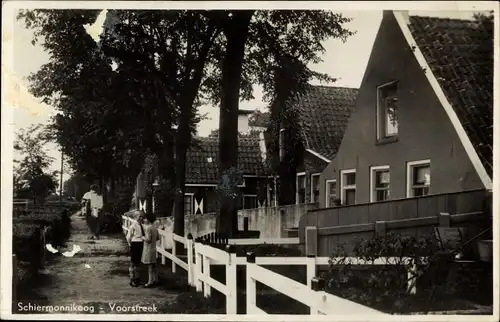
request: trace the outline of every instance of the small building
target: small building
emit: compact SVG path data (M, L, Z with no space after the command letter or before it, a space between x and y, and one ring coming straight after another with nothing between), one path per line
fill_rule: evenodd
M342 205L349 205L471 190L492 188L493 108L493 22L409 16L407 12L386 11L383 16L359 91L355 107L339 149L320 177L320 208L332 207L332 200L340 198Z

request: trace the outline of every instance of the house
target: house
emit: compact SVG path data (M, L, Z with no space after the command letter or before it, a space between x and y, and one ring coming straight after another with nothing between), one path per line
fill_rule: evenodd
M350 119L338 152L320 176L320 208L330 208L334 199L340 198L342 205L357 204L471 190L492 188L493 104L493 22L409 16L407 12L386 11L383 16L359 91L354 111Z
M217 211L218 198L216 188L221 178L218 163L219 140L217 131L206 137L195 137L192 146L187 152L185 194L184 198L186 215L213 213ZM266 151L263 132L265 128L261 126L252 126L249 118L254 111L239 110L238 129L239 133L238 144L238 168L242 171L243 180L239 186L241 194L239 205L240 209L263 207L267 205L270 199L266 163ZM145 209L146 200L143 185L144 180L142 172L138 177L136 195L138 199L137 204Z
M297 118L295 122L298 126L299 130L300 143L292 151L286 152L285 145L286 135L291 135L283 122L280 132L279 145L279 157L282 163L288 163L283 160L286 153L290 153L299 158L294 176L295 180L295 186L293 190L295 195L295 204L310 203L317 203L319 195L319 183L320 175L335 156L339 148L347 124L354 107L358 89L326 86L311 86L306 92L298 97L291 107ZM285 184L282 179L281 185Z

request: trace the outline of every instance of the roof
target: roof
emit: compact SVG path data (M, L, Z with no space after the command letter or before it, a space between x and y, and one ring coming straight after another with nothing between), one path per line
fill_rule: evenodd
M218 136L212 136L208 137L198 137L194 140L198 141L190 148L187 154L186 177L186 183L191 184L217 184L220 180L220 174L218 164L218 159L219 143ZM257 133L245 136L240 135L238 141L238 167L243 173L243 175L265 175L265 170L264 161L261 154L259 137Z
M356 98L358 93L358 89L353 88L322 86L310 86L310 88L305 94L300 95L294 106L298 113L305 148L311 150L325 158L332 160L336 154L340 146L350 116L354 109Z
M464 20L430 17L409 16L409 26L408 26L419 48L463 127L482 163L490 177L492 176L493 142L493 22Z

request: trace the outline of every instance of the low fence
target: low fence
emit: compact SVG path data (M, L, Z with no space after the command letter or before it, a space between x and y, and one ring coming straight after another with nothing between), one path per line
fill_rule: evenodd
M306 233L306 227L317 227L317 254L321 256L329 256L338 244L346 244L348 248L353 246L356 238L371 238L377 235L383 235L391 231L413 235L417 237L432 234L435 226L448 227L467 226L469 232L472 236L482 230L485 222L489 216L484 212L487 193L484 189L457 193L433 195L422 197L388 201L334 208L327 208L310 211L301 218L299 226L299 237L301 245L305 243Z
M341 260L335 258L311 256L307 257L256 257L252 252L245 257L237 257L235 245L246 245L266 242L270 243L297 243L299 239L229 239L224 251L201 242L196 242L191 235L183 237L159 228L160 241L157 245L157 251L161 258L161 263L165 266L167 258L171 260L172 271L176 273L177 265L187 272L188 283L207 297L211 296L213 288L226 296L226 308L227 314L237 314L237 265L246 265L246 294L247 314L268 314L256 306L256 282L262 283L310 307L310 314L385 314L379 311L325 292L325 283L316 276L320 266L328 266L331 260ZM307 284L300 283L260 266L272 266L279 265L306 266L307 278ZM385 265L396 261L400 258L380 258L366 263L356 258L347 258L351 265ZM225 285L211 277L210 270L211 265L224 265L226 274ZM184 245L188 255L180 256L176 255L176 244L174 240ZM126 233L135 220L123 215L123 229ZM408 275L415 270L412 259L402 259L408 267ZM416 288L412 285L409 292L416 292ZM171 244L171 248L165 247Z

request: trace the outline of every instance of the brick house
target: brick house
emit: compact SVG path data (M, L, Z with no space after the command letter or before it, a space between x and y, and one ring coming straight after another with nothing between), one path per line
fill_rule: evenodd
M280 131L279 146L279 157L282 161L285 153L293 153L299 157L295 175L295 204L310 203L317 203L319 195L319 183L320 175L335 156L341 143L348 120L353 110L358 90L354 88L350 88L323 86L310 86L309 90L299 97L291 107L295 112L299 129L300 143L294 150L286 152L284 148L285 136L288 132L283 124Z
M217 211L218 198L215 190L221 177L218 165L218 134L216 130L207 137L195 137L192 145L187 154L185 194L184 198L186 215L213 213ZM238 122L239 137L238 142L238 168L243 172L243 181L239 186L241 194L239 204L239 209L255 208L267 206L269 198L268 176L266 169L266 150L263 132L266 127L249 125L257 122L249 122L249 117L253 113L250 111L240 111ZM137 203L140 207L145 207L144 179L142 172L137 179L136 193Z
M356 204L478 189L492 189L493 104L493 22L410 16L405 12L385 11L371 53L358 95L354 112L350 118L343 140L338 152L320 176L320 208L332 207L332 200L340 198L343 205Z

